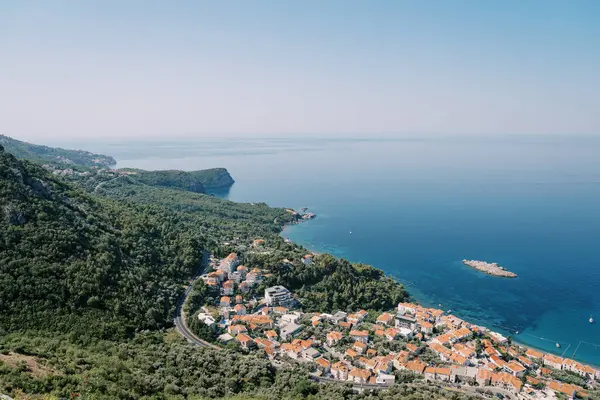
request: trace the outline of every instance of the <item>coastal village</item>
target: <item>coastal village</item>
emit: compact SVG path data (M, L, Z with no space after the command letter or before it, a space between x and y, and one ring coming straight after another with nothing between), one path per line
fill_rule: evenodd
M600 371L576 361L513 344L509 338L480 326L474 325L444 311L411 303L399 303L395 309L380 313L361 310L352 313L336 310L326 313L304 313L300 303L291 291L282 286L265 287L258 295L255 289L268 277L262 270L241 265L237 254L232 253L222 260L211 259L210 271L201 277L205 284L219 290L220 298L212 306L205 306L197 316L203 323L217 331L219 344L238 346L247 351L260 351L276 365L288 363L302 363L311 367L314 379L322 381L347 383L368 388L385 387L392 385L404 376L414 374L422 379L456 387L476 389L501 397L524 399L575 398L587 398L586 388L594 388L600 380ZM585 387L556 378L562 376L577 377L577 382L585 382ZM311 263L315 254L307 254L303 259L303 263ZM251 246L261 246L261 239L255 239Z

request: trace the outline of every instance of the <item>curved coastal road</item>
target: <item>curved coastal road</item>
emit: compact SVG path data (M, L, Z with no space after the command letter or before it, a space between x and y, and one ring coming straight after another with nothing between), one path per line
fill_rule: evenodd
M176 311L176 315L174 322L176 328L182 336L192 344L203 347L209 347L215 349L220 349L219 347L201 339L188 329L185 313L183 311L183 307L193 287L193 285L200 277L208 263L209 254L205 251L203 254L203 258L201 267L197 274L191 280L190 284L182 295L177 305Z

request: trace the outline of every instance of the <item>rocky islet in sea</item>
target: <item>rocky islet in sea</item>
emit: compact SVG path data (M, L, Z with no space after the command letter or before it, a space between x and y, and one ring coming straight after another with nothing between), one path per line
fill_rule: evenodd
M514 273L507 270L496 263L489 263L484 261L472 260L467 260L465 259L461 261L466 265L476 269L482 272L495 276L511 278L517 277L517 274Z

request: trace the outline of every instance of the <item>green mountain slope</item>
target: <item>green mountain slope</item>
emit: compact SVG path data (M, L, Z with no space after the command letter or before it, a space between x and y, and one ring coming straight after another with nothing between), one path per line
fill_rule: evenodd
M67 166L74 165L89 167L108 167L116 164L115 159L109 156L89 152L81 150L68 150L33 144L17 140L4 135L0 135L0 144L9 152L18 158L44 163L53 163Z
M182 281L193 273L199 266L206 239L177 215L156 207L125 205L106 199L95 199L49 174L39 166L19 160L3 151L0 156L0 314L2 329L9 331L17 329L40 327L62 329L67 325L70 332L97 326L100 336L123 336L135 329L154 328L164 325L170 318Z

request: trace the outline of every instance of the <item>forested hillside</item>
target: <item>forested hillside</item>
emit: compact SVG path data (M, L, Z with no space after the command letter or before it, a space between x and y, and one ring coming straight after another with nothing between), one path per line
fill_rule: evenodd
M33 144L17 140L7 136L0 135L0 144L9 152L18 158L44 163L52 163L73 166L98 167L108 167L116 164L115 159L109 156L89 152L81 150L69 150Z
M147 205L122 204L106 199L94 198L49 174L39 166L19 160L3 151L0 155L0 208L2 212L0 223L0 314L2 330L7 331L26 328L62 329L104 337L127 336L135 329L162 327L169 320L182 282L198 268L207 239L175 213L165 213L163 209Z

